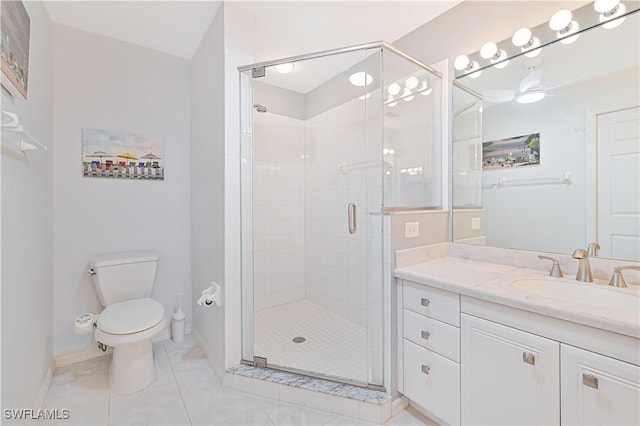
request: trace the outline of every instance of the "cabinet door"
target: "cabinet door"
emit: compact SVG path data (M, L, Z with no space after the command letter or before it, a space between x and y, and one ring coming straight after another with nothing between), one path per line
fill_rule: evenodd
M640 425L640 367L574 347L563 344L561 349L562 424L581 425L585 424L596 425Z
M463 424L507 424L511 425L522 424L559 424L560 418L559 373L559 343L551 340L475 317L463 314L461 322L461 418Z

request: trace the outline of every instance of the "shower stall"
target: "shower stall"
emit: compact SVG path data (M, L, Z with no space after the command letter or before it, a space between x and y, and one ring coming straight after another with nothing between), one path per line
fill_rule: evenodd
M441 172L441 74L385 43L381 42L249 65L240 68L241 120L242 312L242 356L245 363L381 389L386 386L384 378L389 358L389 294L390 290L389 247L390 230L385 228L385 210L390 207L420 207L437 208L442 205Z

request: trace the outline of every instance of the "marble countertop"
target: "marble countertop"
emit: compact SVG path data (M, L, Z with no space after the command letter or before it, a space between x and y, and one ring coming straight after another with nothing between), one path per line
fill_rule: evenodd
M396 269L395 276L404 279L495 303L597 328L633 337L640 338L640 289L635 285L622 289L608 286L606 281L597 280L593 283L584 283L576 281L573 276L566 275L562 279L573 285L596 286L604 291L609 291L625 293L638 300L637 309L622 310L618 307L601 304L581 304L573 300L565 300L534 294L513 285L514 281L522 279L550 279L557 280L538 270L529 269L455 257L446 256L439 258L431 258L425 261Z

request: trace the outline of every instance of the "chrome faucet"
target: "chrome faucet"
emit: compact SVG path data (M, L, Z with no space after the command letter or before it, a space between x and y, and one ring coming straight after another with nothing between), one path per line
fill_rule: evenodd
M620 266L614 268L612 276L609 282L610 286L620 287L622 288L627 287L627 283L626 283L622 274L622 271L627 269L636 270L640 270L640 266Z
M579 263L576 278L576 280L584 282L593 282L593 279L590 267L588 254L586 250L582 249L578 249L574 251L572 256L574 259L578 259Z

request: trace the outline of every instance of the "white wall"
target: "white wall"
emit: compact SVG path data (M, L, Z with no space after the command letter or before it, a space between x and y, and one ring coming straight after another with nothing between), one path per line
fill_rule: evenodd
M54 150L53 135L52 86L52 63L51 22L42 2L23 2L31 21L30 39L28 100L15 100L2 91L2 110L11 111L18 114L25 128L49 148L48 152L31 152L24 156L10 154L3 146L1 161L1 198L2 207L1 228L2 250L2 334L1 356L2 362L2 408L37 408L46 391L47 377L50 372L53 348L52 337L53 260L52 245L52 157ZM2 138L11 137L3 133Z
M224 179L225 175L224 154L225 133L224 72L224 4L219 10L191 62L191 129L192 133L191 146L191 220L193 292L195 302L196 298L212 279L223 286L225 277L224 248ZM204 309L193 303L193 327L202 339L209 353L212 363L219 371L224 364L225 351L224 338L224 307Z
M160 258L153 297L164 305L167 320L177 305L177 293L182 292L185 300L191 300L190 194L190 63L184 59L56 24L53 28L53 99L55 130L53 213L54 235L54 353L61 354L67 351L94 346L91 335L73 336L73 319L83 312L98 312L102 309L87 273L87 263L90 257L100 253L151 248L159 252ZM165 181L114 180L82 177L80 165L82 148L81 130L84 126L161 137L164 143ZM191 306L186 302L187 323L191 322Z

